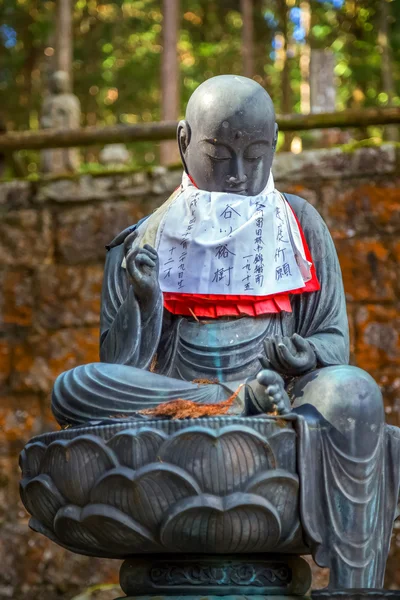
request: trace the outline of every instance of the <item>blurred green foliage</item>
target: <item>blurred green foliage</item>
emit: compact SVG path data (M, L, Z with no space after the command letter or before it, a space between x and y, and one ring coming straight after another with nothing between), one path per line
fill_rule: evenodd
M290 68L292 113L300 111L300 57L305 43L312 48L329 48L335 53L338 88L338 109L387 105L389 100L395 105L400 105L400 2L384 0L310 0L311 22L307 37L303 38L292 9L304 7L304 0L254 0L254 55L256 78L271 93L279 113L282 103L282 62L279 57L279 40L283 25L282 11L286 9L288 16L287 45ZM161 95L160 74L162 47L162 0L75 0L74 5L74 56L73 65L74 91L82 103L83 125L147 122L159 120ZM53 67L55 6L54 0L0 0L0 118L9 129L36 129L48 75ZM178 49L180 67L181 113L193 89L205 79L218 74L242 72L241 42L242 20L239 0L180 0L181 21ZM382 38L380 12L384 1L388 3L389 17L387 29L389 42L392 49L392 70L395 88L391 98L382 81ZM157 160L157 150L154 144L135 145L135 162L151 164ZM94 160L97 154L90 148L86 153L87 161Z

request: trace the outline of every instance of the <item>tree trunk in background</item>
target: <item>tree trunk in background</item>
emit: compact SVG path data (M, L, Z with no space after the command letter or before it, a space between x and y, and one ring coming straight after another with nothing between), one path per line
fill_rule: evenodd
M178 41L179 19L179 0L163 0L163 48L162 59L161 88L162 100L161 115L163 121L173 121L178 119L179 113L179 72L177 48ZM160 161L162 165L168 165L179 162L179 154L176 142L172 141L165 141L160 143Z
M334 112L336 109L336 94L335 65L335 55L328 49L311 49L310 58L310 103L311 113L321 113ZM328 147L340 143L342 134L339 130L331 129L323 129L325 130L314 131L313 135L315 142L315 146Z
M310 53L309 36L311 20L311 11L310 4L307 0L300 1L301 15L302 13L301 19L302 25L306 32L305 43L301 46L300 53L300 70L301 74L300 97L301 112L307 115L310 111L310 86L309 82L310 62Z
M251 78L254 76L254 30L253 15L254 13L253 0L240 0L240 5L243 23L242 32L242 46L243 68L243 76Z
M56 11L56 28L55 51L55 70L60 70L68 73L72 89L72 68L73 46L72 27L73 5L72 0L57 0Z
M381 65L382 89L388 96L388 107L392 106L393 98L395 94L395 87L393 77L393 65L392 50L390 44L389 32L391 19L391 6L387 0L380 0L380 21L379 26L378 41L381 51ZM391 126L385 127L385 136L387 140L394 141L398 141L398 128Z
M284 59L281 78L282 86L282 94L281 109L283 114L291 114L292 110L292 99L290 75L290 64L288 54L288 8L286 0L279 0L278 5L279 22L283 37L283 46L282 50ZM291 146L292 136L291 134L285 134L285 138L282 150L289 151Z

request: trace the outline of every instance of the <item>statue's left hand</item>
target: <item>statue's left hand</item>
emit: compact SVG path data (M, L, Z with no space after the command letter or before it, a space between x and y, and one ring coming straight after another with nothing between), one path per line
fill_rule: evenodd
M316 368L317 361L314 349L306 339L295 333L291 338L284 336L278 336L265 340L264 346L266 357L259 357L264 368L271 369L283 374L294 375L299 375Z

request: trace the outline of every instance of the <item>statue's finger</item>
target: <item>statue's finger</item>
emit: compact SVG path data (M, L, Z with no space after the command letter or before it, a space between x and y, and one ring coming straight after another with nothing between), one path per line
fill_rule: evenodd
M145 250L150 254L156 257L158 257L158 254L156 250L149 244L145 244L143 247L144 251Z
M127 265L132 264L133 264L139 251L139 248L131 248L125 255L125 260Z
M293 343L298 351L303 352L307 350L309 345L307 341L299 335L295 333L294 335L293 333L292 339Z
M127 236L124 241L124 252L125 256L128 253L138 236L138 232L139 231L135 230Z
M279 359L277 353L274 341L273 339L267 339L269 340L265 340L264 345L265 351L268 359L274 369L278 370L281 368L281 364Z
M143 253L139 253L137 256L135 261L137 265L142 266L147 266L153 268L155 268L156 264L154 260L153 260L147 255Z
M286 347L288 348L292 355L294 355L297 353L297 349L289 336L284 336L282 340Z
M281 343L283 344L279 344L278 349L278 353L280 357L280 358L286 366L290 366L290 367L296 364L297 364L297 357L292 354L285 344Z
M267 357L263 355L259 355L258 358L259 361L263 369L271 369L271 364L267 358Z

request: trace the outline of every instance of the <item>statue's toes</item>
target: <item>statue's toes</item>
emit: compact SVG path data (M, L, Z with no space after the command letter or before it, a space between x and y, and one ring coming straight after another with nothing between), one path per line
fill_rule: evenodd
M279 374L274 371L266 369L263 369L258 373L257 378L258 383L263 386L268 387L276 386L278 392L278 389L284 389L284 382L282 378Z

